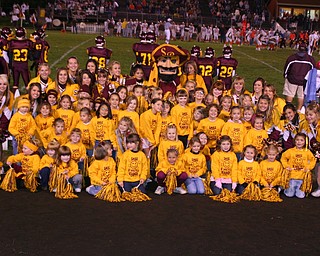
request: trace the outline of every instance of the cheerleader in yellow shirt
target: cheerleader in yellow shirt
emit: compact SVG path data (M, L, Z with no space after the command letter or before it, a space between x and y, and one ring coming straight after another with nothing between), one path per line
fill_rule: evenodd
M90 179L92 185L86 188L86 191L90 194L95 196L102 188L102 186L108 185L116 182L116 166L115 162L112 158L112 147L111 143L105 143L103 147L100 143L95 149L94 155L95 159L90 166L88 170Z
M230 136L224 135L218 140L217 147L217 151L214 152L211 157L211 170L212 172L210 180L211 180L210 185L211 189L215 195L219 195L222 191L222 189L226 188L230 191L235 190L237 183L237 166L238 168L237 158L232 148L232 142Z
M268 134L266 130L264 130L263 123L263 117L258 115L257 115L254 117L253 124L254 127L249 130L245 136L244 141L244 146L252 144L250 145L252 145L256 147L258 154L259 158L261 156L264 145L264 140L268 138Z
M265 187L270 188L270 189L275 187L279 189L280 192L280 184L282 172L282 165L278 160L277 162L276 158L279 152L278 148L274 145L270 144L266 150L267 159L264 160L260 162L261 175L261 179L260 184Z
M257 155L257 151L255 147L251 145L246 145L248 146L245 146L243 151L244 159L239 162L238 167L238 182L237 193L242 194L244 190L248 185L248 184L252 182L258 185L260 181L261 176L261 172L259 164L255 159L256 155Z
M141 192L146 193L145 188L143 185L147 178L150 174L150 169L149 171L147 159L144 153L140 150L141 146L141 140L138 134L130 134L127 138L126 142L127 150L120 159L117 176L117 180L120 187L125 191L130 192L133 188L137 187Z
M159 163L166 160L167 158L167 151L172 148L177 150L179 154L177 155L180 156L183 154L184 150L184 148L183 144L178 138L176 125L172 123L169 123L166 130L166 139L161 141L158 148L158 159Z
M50 175L51 169L51 168L54 164L55 160L56 159L58 150L60 146L59 143L55 140L51 141L50 141L46 149L46 154L41 158L40 163L40 168L39 166L40 172L39 170L40 183L42 190L46 191L48 188L48 183Z
M136 96L132 95L133 96L129 96L126 103L126 110L120 111L118 115L118 120L119 120L124 116L126 116L132 119L133 122L137 131L141 130L140 129L140 121L138 113L136 111L138 100Z
M187 192L181 186L185 181L188 177L187 173L185 171L184 173L184 168L181 160L178 159L179 154L178 150L174 148L171 148L167 150L167 156L165 160L160 162L159 163L156 169L156 174L158 186L155 192L155 194L160 195L165 192L166 189L166 185L164 181L168 174L169 176L172 172L176 176L177 182L177 186L174 191L176 193L182 194L186 194Z
M290 172L289 177L289 187L284 190L284 194L288 197L293 197L295 196L299 198L304 198L306 193L300 189L304 181L304 176L307 171L311 171L314 167L316 163L315 158L310 150L306 148L306 135L302 133L297 133L294 139L295 147L289 149L282 154L281 161L283 168L288 170Z
M22 186L23 180L20 179L22 179L27 175L32 172L36 175L37 175L39 170L40 158L38 154L37 155L38 147L32 143L28 140L24 142L22 149L22 153L20 153L16 155L9 156L7 160L7 165L12 166L14 168L16 175L18 183L18 187ZM21 165L16 164L16 163L20 163Z
M68 95L63 95L60 99L59 106L58 108L55 112L55 118L61 118L64 120L65 126L64 128L67 133L69 134L71 130L70 131L72 124L73 118L75 114L75 112L71 109L72 105L71 97Z
M207 144L211 152L211 153L215 151L217 140L218 140L221 133L223 127L225 123L222 119L218 118L219 112L219 106L216 104L207 105L208 117L200 121L199 126L198 124L197 132L203 132L207 135L208 139L208 143Z
M234 106L231 110L231 118L228 122L227 121L223 127L221 134L224 135L229 135L232 140L234 151L236 153L238 160L240 160L243 149L244 137L246 133L246 130L240 118L241 118L241 111L239 107L238 106Z
M74 128L71 132L69 138L69 142L65 144L71 151L71 159L77 162L79 170L81 170L81 171L84 176L84 161L86 157L86 149L84 145L81 140L82 133L80 129L78 128Z
M96 146L102 141L109 141L112 143L114 150L117 150L116 145L117 147L116 140L116 139L114 131L115 130L114 123L112 119L112 113L109 104L105 102L102 102L99 107L94 118L92 118L92 123L93 129L95 133L95 146Z
M206 161L205 156L201 153L200 152L201 145L200 141L198 137L193 137L190 141L189 146L191 149L190 151L185 153L182 158L183 163L186 171L188 175L188 177L185 183L189 194L204 194L204 185L201 176L205 174L207 168L206 167Z

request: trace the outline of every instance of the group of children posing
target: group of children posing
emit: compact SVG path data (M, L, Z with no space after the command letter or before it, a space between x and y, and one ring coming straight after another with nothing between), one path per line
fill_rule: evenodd
M305 173L315 169L316 159L308 146L318 139L319 105L312 103L306 107L306 116L298 113L293 104L286 104L282 99L277 97L274 86L265 84L263 78L255 79L252 94L245 89L244 78L236 77L229 91L224 91L224 84L220 81L215 82L209 90L197 86L197 82L189 77L185 83L179 86L175 95L169 94L162 95L162 90L156 87L146 89L142 80L137 78L133 87L117 84L117 77L105 71L98 71L95 76L97 80L95 87L90 86L92 78L86 73L82 73L78 95L64 93L69 87L62 89L59 81L56 89L46 88L46 100L39 103L36 112L32 98L36 89L40 95L43 90L40 83L32 82L29 86L29 97L18 99L16 106L17 111L11 118L8 130L14 137L14 152L22 152L7 158L7 164L22 173L34 172L40 179L42 190L47 190L51 170L54 166L79 193L84 186L89 194L96 195L106 184L117 183L125 192L137 187L145 194L145 185L152 178L159 184L155 192L158 196L166 191L166 176L174 174L177 180L176 193L183 194L205 194L204 179L208 177L210 188L215 195L219 195L224 188L241 194L249 183L253 182L261 187L284 189L284 194L289 197L305 198L305 192L301 190ZM281 181L284 169L289 172L288 184L284 185ZM65 75L62 68L57 75L57 82ZM319 187L311 194L318 197L320 193ZM143 70L138 66L133 73L143 73ZM40 143L31 143L29 138L36 138ZM108 93L101 97L107 87ZM45 67L40 65L39 71Z

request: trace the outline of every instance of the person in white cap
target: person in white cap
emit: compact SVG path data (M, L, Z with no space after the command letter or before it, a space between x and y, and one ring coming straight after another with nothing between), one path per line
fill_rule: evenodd
M170 43L171 33L170 29L171 27L171 23L172 19L170 18L169 17L165 23L164 28L165 26L165 43L168 44Z

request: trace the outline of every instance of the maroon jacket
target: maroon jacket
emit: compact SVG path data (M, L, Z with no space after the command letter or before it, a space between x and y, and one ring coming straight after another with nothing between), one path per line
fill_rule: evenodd
M315 66L315 61L313 57L308 55L306 52L299 52L297 53L292 55L288 57L284 67L284 77L288 79L289 82L296 85L303 86L304 84L304 79L309 70L313 69Z

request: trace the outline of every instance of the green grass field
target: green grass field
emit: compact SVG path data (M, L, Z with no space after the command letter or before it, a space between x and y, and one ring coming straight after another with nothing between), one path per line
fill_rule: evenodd
M247 89L251 90L254 79L260 76L267 80L267 82L275 85L278 89L278 94L282 94L283 78L283 68L287 57L295 52L295 50L288 49L280 49L273 51L261 50L260 52L256 51L254 46L233 46L233 56L238 60L239 64L237 74L245 78ZM87 59L86 48L95 44L94 39L96 34L73 34L69 32L63 33L59 31L47 31L47 40L51 46L49 53L49 63L52 68L52 72L51 77L54 78L55 74L55 69L66 65L67 58L71 56L77 56L80 62L80 65L83 69ZM124 74L129 74L130 65L134 62L135 57L131 48L132 44L140 40L138 39L125 38L117 37L106 37L107 47L113 50L112 60L117 60L121 62L122 69ZM182 47L190 50L194 44L199 45L203 51L208 46L214 47L217 56L221 56L222 52L223 44L203 43L191 42L171 41L172 44L180 45ZM315 59L319 61L319 55L314 54ZM29 28L28 33L32 32ZM161 40L159 43L163 43Z

